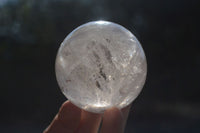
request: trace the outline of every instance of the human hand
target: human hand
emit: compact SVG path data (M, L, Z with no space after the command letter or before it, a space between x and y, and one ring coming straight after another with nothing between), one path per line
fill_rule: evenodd
M43 133L98 133L96 132L105 133L123 133L128 115L130 107L130 105L120 110L116 108L112 108L105 111L104 114L98 114L92 113L82 110L74 105L69 101L66 101L61 107L58 113L55 117L51 123ZM100 131L99 130L101 121L102 119L102 123Z

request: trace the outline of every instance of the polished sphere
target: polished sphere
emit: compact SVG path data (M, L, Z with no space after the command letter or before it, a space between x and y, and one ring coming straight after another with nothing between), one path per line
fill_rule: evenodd
M147 65L145 55L141 45L134 35L129 31L123 27L115 23L110 22L106 21L93 21L80 26L70 33L65 39L62 43L58 51L56 61L56 75L58 83L63 93L72 103L81 108L90 112L101 113L105 110L112 107L122 108L130 104L138 95L141 91L145 82L147 70Z

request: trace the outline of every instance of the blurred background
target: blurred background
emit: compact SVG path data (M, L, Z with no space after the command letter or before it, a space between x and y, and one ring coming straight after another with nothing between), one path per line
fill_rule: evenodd
M135 34L140 41L145 51L148 63L148 74L146 83L143 90L139 96L134 102L131 110L126 129L126 133L200 133L200 87L199 83L200 67L200 41L199 32L200 28L198 19L200 13L198 0L92 0L0 0L0 106L0 133L39 133L43 131L54 117L61 105L66 99L59 89L55 76L54 66L56 54L60 44L71 31L78 26L87 22L101 19L115 22L121 24Z

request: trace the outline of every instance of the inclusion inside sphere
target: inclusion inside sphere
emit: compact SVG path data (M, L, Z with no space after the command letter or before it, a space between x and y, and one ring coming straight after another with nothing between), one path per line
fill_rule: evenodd
M118 24L106 21L93 21L80 26L70 33L65 39L62 43L58 51L56 59L56 75L58 83L63 93L72 103L81 108L90 112L101 113L105 110L112 107L122 108L130 104L138 95L141 91L145 82L147 70L147 66L146 59L143 49L139 42L133 34L128 30Z

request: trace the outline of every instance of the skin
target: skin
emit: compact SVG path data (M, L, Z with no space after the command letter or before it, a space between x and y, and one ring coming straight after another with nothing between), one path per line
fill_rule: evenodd
M99 133L123 133L126 123L130 108L130 105L120 110L116 108L111 108L107 110L102 114L97 114L88 112L80 109L74 105L69 101L65 101L67 102L64 102L59 111L52 121L50 125L45 129L43 133ZM102 122L101 129L100 124L102 120ZM100 131L99 132L99 127L100 129Z

